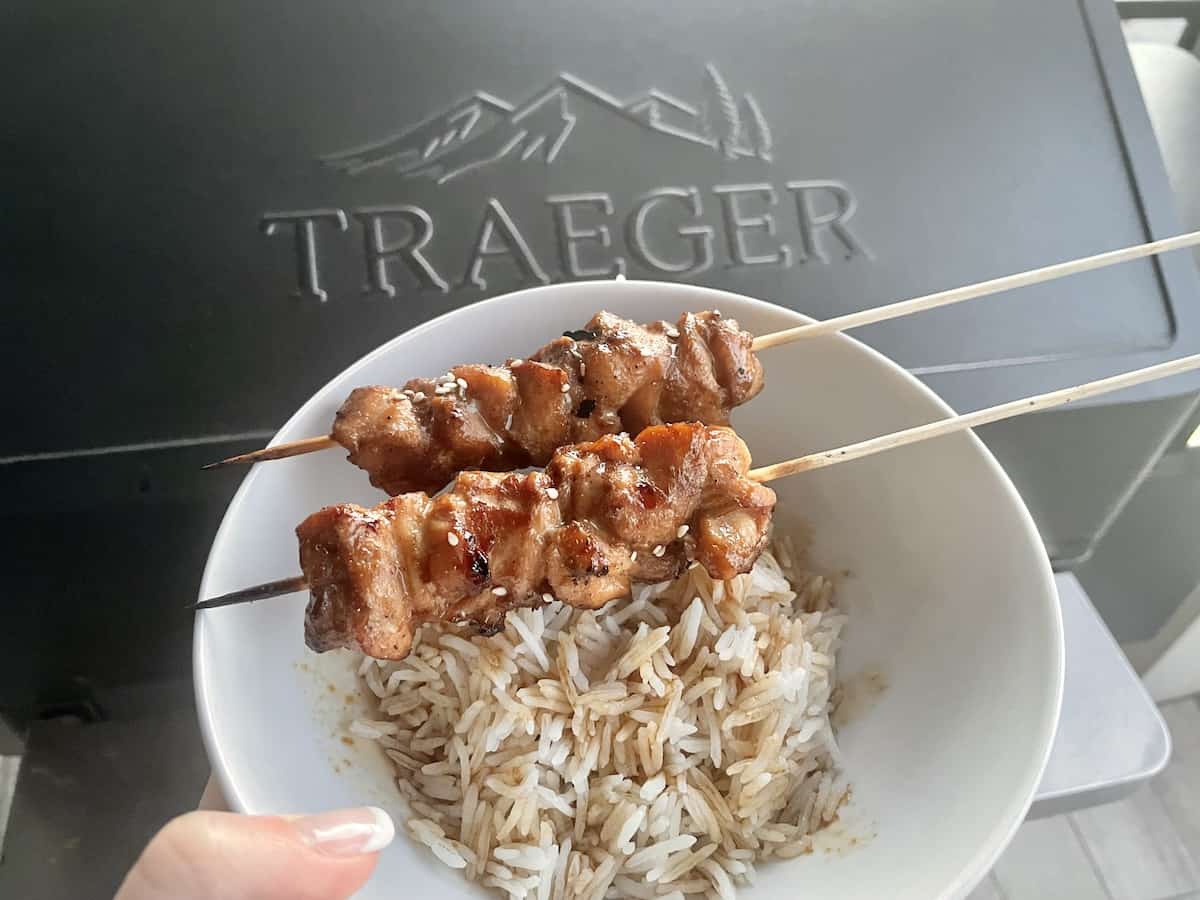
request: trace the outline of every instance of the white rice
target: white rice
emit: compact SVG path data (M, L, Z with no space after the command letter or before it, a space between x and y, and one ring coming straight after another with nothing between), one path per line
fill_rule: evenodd
M365 687L378 701L378 714L350 725L351 734L379 742L396 766L398 786L413 812L407 831L444 863L511 898L535 900L602 900L606 898L728 898L755 878L755 862L809 852L813 833L833 821L849 789L840 775L830 717L835 679L834 661L845 617L832 606L833 583L823 576L791 569L795 550L778 541L749 574L718 584L696 565L673 583L639 587L632 601L587 613L557 604L509 613L504 632L489 638L442 626L422 629L408 658L399 663L364 660L359 670Z

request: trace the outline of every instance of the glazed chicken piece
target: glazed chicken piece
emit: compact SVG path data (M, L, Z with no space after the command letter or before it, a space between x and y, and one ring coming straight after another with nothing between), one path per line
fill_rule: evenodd
M622 432L634 434L651 425L687 421L726 426L731 409L753 398L763 388L762 368L751 350L752 336L740 330L736 322L711 311L684 314L674 326L660 320L644 326L601 311L582 330L555 340L526 360L510 360L507 366L467 365L455 367L439 379L413 379L401 389L375 386L355 389L337 414L331 436L349 451L350 461L367 471L373 484L394 495L417 490L436 493L463 470L504 471L547 464L557 447Z
M486 631L500 629L508 609L558 600L580 608L598 608L630 593L632 582L659 582L679 575L693 559L717 579L748 571L766 545L775 499L773 490L748 478L751 457L742 441L728 428L693 423L650 426L634 440L622 433L559 449L544 471L521 473L463 472L449 490L433 498L419 492L397 496L372 509L351 505L331 506L309 517L298 527L301 566L311 593L305 622L306 642L316 652L350 646L377 658L400 659L408 654L417 625L431 621L470 623Z

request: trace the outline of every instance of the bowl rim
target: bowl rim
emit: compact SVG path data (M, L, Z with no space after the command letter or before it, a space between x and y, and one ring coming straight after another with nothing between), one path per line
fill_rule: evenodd
M986 876L1027 816L1053 747L1060 717L1065 674L1065 646L1061 606L1050 563L1033 517L1012 481L988 447L971 429L965 435L996 477L1017 512L1025 535L1041 551L1036 554L1038 573L1050 605L1054 680L1051 699L1038 726L1044 743L1037 765L1028 773L1020 809L1002 833L995 833L983 843L943 893L944 897L964 896ZM338 372L308 398L277 431L267 446L279 443L282 435L334 390L334 385L380 357L395 352L396 348L454 319L468 317L484 306L535 302L582 289L617 292L635 287L675 295L693 308L715 309L724 301L788 315L798 326L816 321L811 317L780 305L733 292L687 283L622 278L541 285L505 293L445 312L396 335ZM231 811L252 814L215 734L215 713L208 692L206 609L196 613L193 628L193 681L197 713L203 744L211 767ZM209 584L216 559L223 554L234 520L256 481L259 470L255 465L245 476L228 505L212 541L198 589L199 600L210 595ZM944 399L912 373L876 349L840 331L823 339L847 342L892 371L949 417L957 413Z

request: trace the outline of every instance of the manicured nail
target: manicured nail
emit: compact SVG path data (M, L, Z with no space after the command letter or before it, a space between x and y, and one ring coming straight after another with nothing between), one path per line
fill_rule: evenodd
M381 850L390 844L394 837L395 831L393 821L385 811L376 807L363 807L352 809L333 811L300 818L293 822L303 841L323 853L335 856L352 856L373 853Z

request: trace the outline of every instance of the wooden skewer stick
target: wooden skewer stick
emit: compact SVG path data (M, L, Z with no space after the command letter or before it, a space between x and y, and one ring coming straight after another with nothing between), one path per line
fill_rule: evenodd
M862 458L878 453L1024 414L1047 409L1200 368L1200 353L1063 389L1020 399L837 448L754 469L747 474L757 482L767 482L792 475ZM307 587L302 575L255 586L196 603L192 608L197 610L248 602L300 591Z
M1011 401L973 412L959 415L837 448L754 469L747 473L752 480L764 482L869 456L885 451L1025 414L1059 406L1200 368L1200 353L1112 376L1075 386Z
M802 339L835 333L957 303L1048 281L1186 247L1200 245L1200 230L1181 235L1123 248L956 288L946 290L760 336L753 341L751 349L758 351Z
M271 598L301 591L307 588L306 580L302 575L287 578L243 589L193 604L189 608L198 609L207 609Z
M757 337L752 344L752 350L759 351L804 339L843 331L1010 290L1191 246L1200 245L1200 230L1181 235L1123 248L893 303ZM330 436L320 436L282 444L242 454L206 465L205 470L227 465L281 459L338 446Z
M324 435L281 444L242 454L204 465L202 469L206 470L233 464L282 459L339 446L331 436Z

